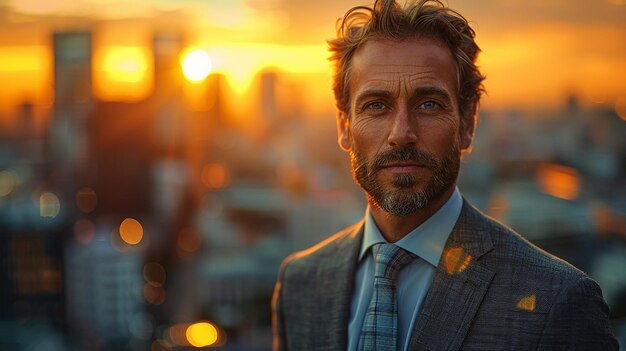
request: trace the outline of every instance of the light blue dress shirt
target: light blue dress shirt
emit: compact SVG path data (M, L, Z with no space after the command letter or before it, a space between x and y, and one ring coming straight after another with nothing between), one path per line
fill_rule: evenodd
M419 257L400 271L397 282L398 324L398 345L403 345L402 349L406 351L411 333L410 333L417 318L421 304L430 286L446 242L460 214L463 201L457 187L449 200L431 217L400 240L395 244ZM355 351L358 345L363 321L369 305L373 291L374 271L374 260L370 249L372 245L386 241L375 224L368 207L366 211L364 233L359 256L359 261L356 273L354 290L352 298L350 318L348 328L348 351Z

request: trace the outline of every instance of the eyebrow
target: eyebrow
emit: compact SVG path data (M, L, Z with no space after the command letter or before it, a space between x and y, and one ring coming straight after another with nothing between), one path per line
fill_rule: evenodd
M356 97L355 101L359 101L366 98L371 97L389 97L392 95L390 91L385 90L371 89L367 89L367 90L360 92Z
M416 88L410 98L416 98L416 97L432 95L436 95L446 100L446 102L450 103L452 99L450 93L446 90L440 87L432 86L422 87Z
M449 103L451 102L451 97L448 91L442 88L434 86L426 86L422 87L419 87L413 90L410 98L414 99L421 96L436 95L444 99ZM355 100L357 102L369 97L390 97L394 94L387 90L373 89L368 89L360 93L359 93Z

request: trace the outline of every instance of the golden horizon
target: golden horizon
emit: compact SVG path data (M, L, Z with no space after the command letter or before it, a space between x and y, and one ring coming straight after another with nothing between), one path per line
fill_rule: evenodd
M568 96L576 96L584 106L612 106L626 98L626 79L615 79L626 76L626 44L626 33L616 28L590 30L562 24L543 24L526 30L501 34L483 35L480 44L482 51L478 62L482 71L487 77L485 84L487 92L481 103L483 109L501 110L510 108L535 110L562 108ZM231 100L251 94L251 86L260 73L270 71L297 81L299 86L307 89L305 98L314 102L318 111L332 112L334 108L330 84L331 70L326 43L294 45L257 41L240 42L220 40L199 36L192 42L186 42L180 54L192 46L207 52L212 63L211 74L222 74L232 92ZM140 101L152 95L154 86L152 38L143 27L139 32L131 33L122 41L118 35L94 35L92 67L93 93L98 100L133 102ZM0 39L0 80L13 82L0 88L0 113L4 115L12 113L20 103L29 102L40 106L53 104L53 52L48 42L35 45L3 45ZM590 43L585 51L580 48L580 43ZM108 31L119 34L119 30Z

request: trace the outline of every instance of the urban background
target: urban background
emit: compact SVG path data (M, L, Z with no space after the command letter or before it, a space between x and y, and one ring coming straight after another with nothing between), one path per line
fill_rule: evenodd
M351 179L348 158L336 144L335 114L325 40L333 36L335 20L361 1L238 0L225 2L192 0L76 1L0 0L0 350L50 351L63 350L269 350L271 346L270 298L280 262L291 252L307 247L363 217L364 198ZM524 234L528 239L577 266L598 281L611 308L611 321L622 346L626 345L626 21L626 3L622 0L598 1L480 0L469 2L453 1L449 5L465 15L477 32L488 95L483 99L472 153L464 157L459 186L466 197L484 211Z

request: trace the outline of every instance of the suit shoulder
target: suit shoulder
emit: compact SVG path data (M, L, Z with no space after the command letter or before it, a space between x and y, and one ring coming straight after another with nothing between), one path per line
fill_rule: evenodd
M494 246L494 250L492 254L499 260L508 262L508 264L519 269L524 268L527 270L533 271L540 275L546 274L554 276L565 281L577 281L586 274L566 261L547 252L529 241L514 230L490 217L483 215Z

